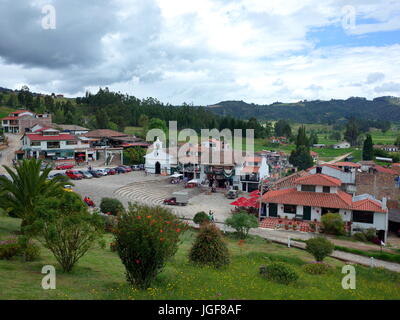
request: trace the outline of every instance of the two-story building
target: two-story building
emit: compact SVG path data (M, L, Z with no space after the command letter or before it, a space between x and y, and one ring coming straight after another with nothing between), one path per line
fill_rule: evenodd
M5 133L23 133L36 124L40 124L44 126L49 126L52 122L52 118L50 114L37 114L32 112L28 110L16 110L8 115L8 116L1 119L2 126Z
M92 149L91 151L89 142L69 133L63 133L56 129L48 127L44 127L33 132L25 133L21 139L23 144L22 149L24 152L26 158L38 158L48 160L75 160L79 159L82 161L86 161L91 158L93 161L95 158L95 153Z
M263 208L261 218L266 217L276 217L309 221L321 221L321 217L325 214L330 213L339 213L345 222L351 224L351 231L355 232L362 229L375 228L380 239L386 241L388 226L388 211L385 198L380 201L369 195L353 196L341 190L342 181L336 178L319 173L316 173L297 178L294 182L295 187L269 191L262 196Z
M267 159L266 156L256 156L252 157L245 157L243 165L239 170L241 187L240 190L247 192L251 192L259 189L260 181L265 178L269 177L269 167L267 163Z

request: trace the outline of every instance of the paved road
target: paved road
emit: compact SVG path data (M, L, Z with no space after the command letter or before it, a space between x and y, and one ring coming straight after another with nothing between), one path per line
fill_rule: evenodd
M5 149L0 151L2 155L0 158L0 173L4 173L6 172L3 167L3 165L7 165L8 166L12 165L12 160L15 159L15 151L19 150L22 146L21 135L13 134L5 134L5 135L8 139L8 147Z

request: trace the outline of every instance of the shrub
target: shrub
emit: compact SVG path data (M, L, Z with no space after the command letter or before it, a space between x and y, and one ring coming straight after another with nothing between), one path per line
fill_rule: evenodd
M258 227L258 220L256 217L245 212L241 212L231 216L231 217L225 220L225 223L230 227L236 230L237 234L238 235L240 239L242 239L246 238L248 234L250 229Z
M323 215L321 219L322 228L324 232L324 233L336 235L344 235L345 233L345 224L340 214L336 213L330 213Z
M268 265L267 266L265 271L261 274L269 280L270 280L283 284L287 285L291 283L296 281L299 277L295 270L291 267L290 266L280 262L274 262Z
M193 219L193 222L199 225L204 224L202 223L207 222L209 221L209 217L208 216L204 211L197 212Z
M38 220L32 225L34 234L43 245L51 251L61 266L64 272L70 272L79 259L98 241L102 244L101 240L104 228L104 223L99 215L89 213L86 206L77 194L74 193L64 192L62 196L57 198L49 198L42 200L37 209Z
M182 223L169 209L161 207L153 207L136 204L130 204L128 212L120 217L115 232L116 248L120 258L126 270L126 276L129 283L141 289L145 289L149 287L157 275L164 268L166 261L176 253L180 239L180 235L187 229L187 224Z
M16 237L9 237L0 241L0 259L4 259L8 260L12 258L13 257L18 255L20 251L20 246L18 241Z
M373 241L376 237L377 239L376 233L376 229L372 228L369 228L365 230L362 232L366 235L365 236L368 241Z
M319 275L327 273L330 271L330 266L324 263L309 263L304 266L304 271L307 273L315 275Z
M21 247L20 253L23 257L25 262L26 261L35 261L39 259L40 255L40 247L31 241L26 245L27 246Z
M334 244L330 242L330 241L323 237L316 237L318 238L313 238L306 241L306 250L310 253L315 257L316 261L321 262L324 258L332 253L334 248Z
M229 252L226 243L225 243L220 230L213 224L203 224L189 253L189 259L193 262L202 265L209 265L214 267L219 268L230 263L229 255Z
M116 216L124 212L125 210L122 204L118 199L112 198L102 198L100 206L101 211L104 213L109 213L114 216Z
M363 232L357 232L353 234L353 238L358 241L365 242L369 241L368 240L366 236Z

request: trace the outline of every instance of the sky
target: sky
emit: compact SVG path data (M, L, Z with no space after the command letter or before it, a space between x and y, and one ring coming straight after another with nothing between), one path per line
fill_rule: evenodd
M34 92L63 94L70 97L81 96L87 91L94 93L101 87L135 96L139 98L154 97L165 103L180 104L184 102L196 105L209 105L226 100L242 100L250 103L267 104L279 101L346 99L353 96L372 98L380 96L400 96L400 1L396 0L146 0L0 0L0 86L18 90L25 84Z

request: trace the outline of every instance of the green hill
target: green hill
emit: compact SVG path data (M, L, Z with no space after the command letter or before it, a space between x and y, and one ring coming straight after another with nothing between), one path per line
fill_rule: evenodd
M302 123L332 123L352 116L358 119L400 121L400 98L394 97L381 97L370 100L358 97L353 97L346 100L338 100L334 99L327 101L316 100L314 101L302 101L295 103L284 103L278 102L268 105L249 104L242 101L224 101L206 108L219 115L228 115L239 118L246 119L253 117L264 120L273 120L284 119L291 120Z

